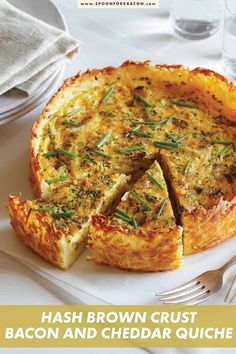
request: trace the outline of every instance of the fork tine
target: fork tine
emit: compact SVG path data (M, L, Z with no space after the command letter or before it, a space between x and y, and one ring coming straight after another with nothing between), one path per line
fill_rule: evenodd
M231 304L234 300L236 296L236 274L231 284L224 300L224 302Z
M201 296L206 294L209 293L209 290L208 290L204 288L205 289L203 289L199 291L186 296L178 297L172 300L173 301L168 301L170 299L167 299L167 301L166 302L164 298L163 301L164 299L164 304L180 304L193 300L197 299Z
M188 303L187 305L192 306L196 305L210 299L211 298L216 295L216 292L210 293L212 292L208 292L205 296L201 296L201 297L196 300L198 301L193 301Z
M193 294L191 293L196 293L196 291L202 289L206 287L203 284L199 283L197 284L192 286L178 292L173 293L169 295L164 295L160 297L159 296L159 300L167 300L176 299L183 296Z
M199 283L198 277L178 287L171 289L171 290L155 294L158 296L174 294L175 293L185 289L191 286L196 285Z

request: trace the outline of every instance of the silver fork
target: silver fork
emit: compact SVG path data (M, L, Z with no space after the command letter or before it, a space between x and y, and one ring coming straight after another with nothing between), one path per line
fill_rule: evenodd
M214 296L223 286L223 277L224 273L228 268L236 263L236 255L233 257L221 267L215 270L208 271L201 274L197 277L190 281L180 286L170 290L157 294L161 302L162 300L164 304L195 305L207 300Z

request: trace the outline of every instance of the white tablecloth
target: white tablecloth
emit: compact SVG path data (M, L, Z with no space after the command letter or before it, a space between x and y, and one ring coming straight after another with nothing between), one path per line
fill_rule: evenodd
M168 0L160 0L161 5L160 9L152 10L85 10L77 9L75 0L55 0L64 14L68 22L70 33L84 42L82 50L78 58L66 68L65 77L72 75L81 70L97 67L103 67L109 65L118 65L127 59L138 60L150 59L153 63L180 63L190 67L203 66L221 72L221 51L222 35L221 31L207 40L191 42L180 39L173 35L168 20ZM28 162L29 158L28 147L32 123L40 113L44 105L42 105L26 116L1 128L0 133L1 178L8 179L8 188L0 183L0 195L1 201L0 214L2 230L9 228L7 214L2 204L4 203L9 193L16 193L20 190L27 198L29 189L26 183L28 176ZM0 304L56 304L69 303L72 299L58 289L49 286L23 266L6 256L0 255L0 279L1 283ZM200 349L155 349L147 351L154 353L169 354L202 353L206 354L221 353L223 350ZM80 349L70 349L69 353L98 354L103 353L116 354L120 353L120 349ZM0 353L41 353L41 349L0 349ZM122 349L123 354L139 354L144 353L142 349ZM45 353L67 353L69 349L45 349ZM15 159L9 163L8 156L14 152ZM227 353L233 353L234 349L223 349ZM227 279L232 278L232 273L228 272Z

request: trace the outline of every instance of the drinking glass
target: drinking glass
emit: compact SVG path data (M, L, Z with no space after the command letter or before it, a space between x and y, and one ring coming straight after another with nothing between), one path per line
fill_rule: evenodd
M225 0L225 19L224 23L223 44L223 49L222 62L224 70L226 74L231 80L236 81L236 0Z
M175 33L184 38L193 40L196 39L204 39L212 35L219 29L223 12L224 4L224 0L172 0L170 11L170 20Z

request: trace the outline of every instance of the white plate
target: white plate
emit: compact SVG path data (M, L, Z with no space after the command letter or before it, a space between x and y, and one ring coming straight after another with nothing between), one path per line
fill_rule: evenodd
M8 0L11 4L26 12L35 17L49 24L62 30L69 31L64 17L60 11L56 6L51 0ZM28 97L19 93L9 92L5 94L0 96L0 115L8 112L12 110L25 107L26 105L30 103L34 96L38 95L38 90ZM47 79L43 84L48 87ZM39 89L43 89L42 85Z
M38 88L34 95L31 95L27 101L21 105L15 108L3 113L0 113L0 121L8 117L9 117L10 114L13 115L23 110L28 106L30 106L32 102L36 101L42 94L45 90L47 88L51 86L49 85L52 85L56 79L60 74L61 71L65 69L63 68L61 68L56 71L56 72L52 74L52 76L43 82Z
M53 81L49 80L48 84L41 92L40 90L40 94L35 96L30 103L26 105L23 109L21 107L20 109L15 111L15 113L9 112L5 116L2 120L0 116L0 126L10 122L25 115L41 104L43 102L49 98L60 86L63 79L64 71L64 66L58 73L54 79Z

